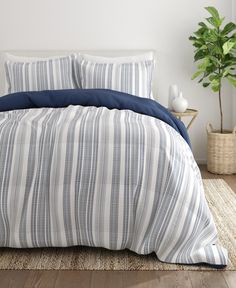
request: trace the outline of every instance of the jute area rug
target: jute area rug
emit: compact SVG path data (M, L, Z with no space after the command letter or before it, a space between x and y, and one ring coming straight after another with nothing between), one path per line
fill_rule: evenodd
M149 255L141 256L127 250L121 251L111 251L99 248L77 247L72 247L68 248L24 249L18 249L0 248L0 269L29 270L118 270L215 270L206 266L180 265L161 263L157 258L154 253ZM227 184L224 180L216 179L212 180L204 180L204 186L207 200L215 221L218 231L220 241L223 246L228 249L229 255L229 264L225 270L236 270L236 195Z

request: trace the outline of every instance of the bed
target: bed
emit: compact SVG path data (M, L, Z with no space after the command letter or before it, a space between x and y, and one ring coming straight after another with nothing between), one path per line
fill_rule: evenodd
M192 154L190 142L184 125L150 96L144 98L111 89L98 87L93 88L89 86L94 84L94 80L86 83L89 87L63 87L37 91L11 91L8 95L0 97L0 247L63 247L81 245L107 248L113 250L129 249L139 254L147 254L155 252L159 260L171 263L194 264L205 263L220 268L226 266L228 260L227 251L218 243L216 227L205 198L200 172Z

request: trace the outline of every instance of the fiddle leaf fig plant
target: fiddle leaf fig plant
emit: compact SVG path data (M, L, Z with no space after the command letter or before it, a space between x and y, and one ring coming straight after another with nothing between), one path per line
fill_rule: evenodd
M218 93L221 123L220 129L223 134L223 120L222 97L222 83L225 79L236 88L236 24L232 22L223 25L225 18L220 16L216 8L212 7L207 7L205 8L209 13L211 17L205 18L206 21L198 23L199 29L188 39L192 41L194 47L196 48L194 52L194 61L198 63L196 73L192 76L192 80L199 78L198 82L202 83L203 87L210 87L212 91Z

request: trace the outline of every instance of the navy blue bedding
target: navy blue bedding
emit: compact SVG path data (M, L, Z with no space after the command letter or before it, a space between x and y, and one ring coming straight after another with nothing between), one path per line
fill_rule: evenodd
M186 129L183 123L174 116L164 107L154 100L138 97L128 94L116 91L105 89L70 89L66 90L55 90L24 92L15 93L0 97L0 112L22 109L39 108L48 107L57 108L66 107L70 105L92 106L99 107L107 107L108 109L131 110L135 112L153 117L161 120L168 124L181 134L188 144L191 146L189 137Z

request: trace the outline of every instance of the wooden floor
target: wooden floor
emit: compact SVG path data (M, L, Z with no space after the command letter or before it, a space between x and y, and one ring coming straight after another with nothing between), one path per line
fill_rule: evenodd
M63 288L61 287L69 288L74 287L78 288L82 287L89 288L99 287L109 288L126 287L139 288L143 287L176 288L236 288L236 271L224 272L219 271L209 272L173 271L139 271L135 272L127 271L122 272L82 271L0 271L0 288L11 287L11 288L15 287L19 288L38 287L46 288L50 287ZM221 176L208 173L205 166L200 166L203 178L223 178L236 193L236 175L232 176Z

